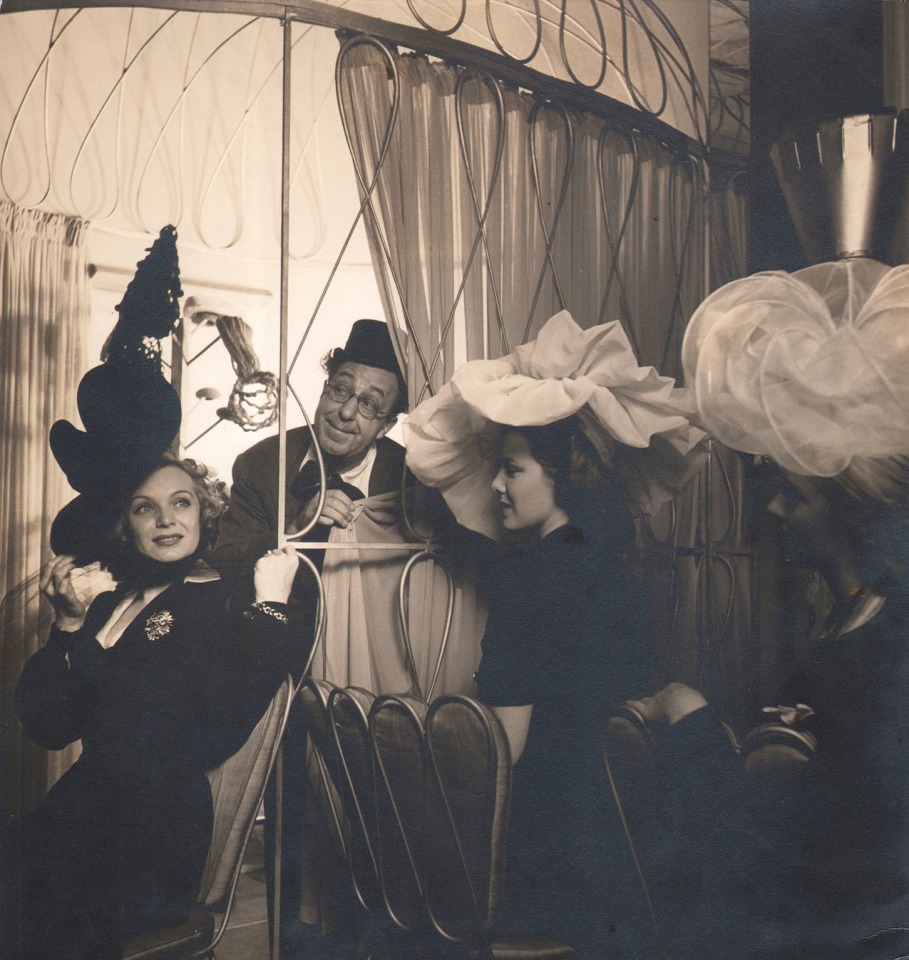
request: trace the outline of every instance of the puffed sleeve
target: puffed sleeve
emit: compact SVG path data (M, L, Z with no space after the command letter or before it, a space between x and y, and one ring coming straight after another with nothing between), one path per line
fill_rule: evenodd
M80 738L87 707L83 686L70 668L67 658L72 642L80 634L61 631L52 625L47 644L31 656L26 663L16 688L15 703L17 714L24 729L33 740L46 749L60 749Z
M261 486L255 479L257 472L249 456L256 451L247 451L234 462L229 507L220 520L218 541L210 560L211 564L223 577L233 580L251 577L253 568L259 557L276 545L276 532Z

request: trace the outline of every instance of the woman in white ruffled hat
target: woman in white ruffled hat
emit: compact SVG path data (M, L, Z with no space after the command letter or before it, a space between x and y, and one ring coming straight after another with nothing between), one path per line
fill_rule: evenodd
M891 958L909 953L909 532L909 267L890 268L871 259L820 264L792 274L772 271L732 282L709 297L690 320L683 347L684 368L702 426L726 444L753 456L758 473L772 475L766 507L785 522L790 558L823 574L835 599L821 639L780 691L773 713L818 743L800 786L784 805L769 803L742 771L712 705L697 690L677 683L631 705L646 719L668 725L668 734L658 739L681 819L709 873L716 899L704 910L716 956L728 956L732 942L739 957Z
M459 523L502 544L488 578L489 611L476 680L479 697L496 710L508 736L515 770L508 840L505 923L556 937L577 947L585 958L621 956L634 925L624 926L634 907L623 899L635 886L603 766L599 737L609 706L649 688L653 648L648 607L643 588L622 558L635 538L630 507L652 510L671 495L680 478L680 463L693 472L692 453L704 435L693 429L677 407L673 381L638 363L617 322L583 331L565 311L548 320L537 339L499 360L467 362L438 394L412 411L405 427L408 465L422 482L440 489Z

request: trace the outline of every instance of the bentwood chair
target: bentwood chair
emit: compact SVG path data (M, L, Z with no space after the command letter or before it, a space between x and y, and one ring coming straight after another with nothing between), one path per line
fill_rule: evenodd
M332 689L327 705L329 722L339 767L338 787L345 816L345 835L351 878L356 899L367 915L374 915L381 909L376 852L376 823L373 760L369 738L367 716L374 697L372 693L360 688L351 687Z
M370 727L382 800L377 803L381 884L391 920L417 937L422 957L465 955L482 960L566 960L576 954L572 947L554 940L500 930L497 921L504 877L504 856L511 783L511 762L506 735L493 711L471 698L455 695L438 698L426 710L401 697L380 697L370 710Z
M332 849L338 860L346 866L348 859L345 818L339 789L341 773L328 714L328 700L334 686L327 681L308 676L302 681L297 695L302 705L309 742L307 753L307 764L308 778L318 809L321 820L327 832Z
M666 827L666 805L673 806L657 768L655 757L661 737L666 735L663 725L649 722L627 703L606 720L602 738L604 763L645 903L653 946L651 955L665 960L671 956L708 956L697 939L710 929L711 917L699 916L697 901L688 894L699 885L692 877L693 852ZM727 723L722 723L732 749L738 754L744 769L768 801L792 799L799 791L817 745L815 737L796 716L790 723L781 718L756 725L739 737Z
M226 929L245 853L278 750L294 691L293 678L288 676L278 689L269 706L243 746L225 762L208 774L213 798L213 832L196 908L185 922L177 926L152 932L128 942L122 960L191 960L214 957L214 950Z

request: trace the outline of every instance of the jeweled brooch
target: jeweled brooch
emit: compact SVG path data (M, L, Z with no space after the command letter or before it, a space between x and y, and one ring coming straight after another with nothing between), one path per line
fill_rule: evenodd
M148 618L145 627L146 635L150 641L156 641L169 633L174 622L174 618L171 612L165 610L161 610Z

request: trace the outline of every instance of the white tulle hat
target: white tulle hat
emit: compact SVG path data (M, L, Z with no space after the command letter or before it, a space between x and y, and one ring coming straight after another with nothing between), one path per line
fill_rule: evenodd
M622 466L627 488L635 506L643 513L654 513L703 465L705 433L691 425L673 379L659 375L653 367L639 366L624 330L617 321L583 330L565 310L546 321L537 338L498 360L478 360L463 364L435 396L423 402L410 413L404 427L408 466L422 483L439 488L460 524L495 539L501 532L497 499L490 487L497 467L489 455L490 443L502 425L519 426L545 425L579 413L585 432L598 447L597 430L647 456L630 460Z
M867 460L909 456L909 266L891 267L863 258L819 264L791 274L779 271L761 273L732 282L717 290L700 305L688 325L682 348L683 366L699 421L710 434L734 449L769 457L787 470L816 477L867 473Z

